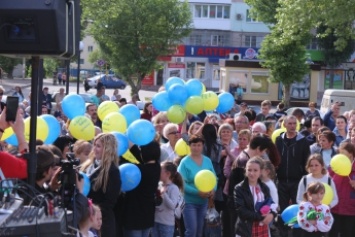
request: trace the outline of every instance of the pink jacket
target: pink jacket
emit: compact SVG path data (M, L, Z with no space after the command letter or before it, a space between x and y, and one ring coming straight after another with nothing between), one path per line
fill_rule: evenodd
M352 170L349 176L350 177L348 177L340 176L336 174L331 170L329 172L331 176L332 177L336 187L339 200L338 204L334 207L331 209L332 213L339 214L337 215L355 216L355 189L351 187L350 183L349 182L349 178L352 180L355 180L355 162L353 162L352 165Z

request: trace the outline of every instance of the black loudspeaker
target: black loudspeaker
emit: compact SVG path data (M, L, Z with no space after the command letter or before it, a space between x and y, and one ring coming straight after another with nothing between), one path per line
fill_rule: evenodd
M80 4L79 0L0 0L0 54L23 57L26 56L47 56L65 59L71 58L78 52L80 37Z

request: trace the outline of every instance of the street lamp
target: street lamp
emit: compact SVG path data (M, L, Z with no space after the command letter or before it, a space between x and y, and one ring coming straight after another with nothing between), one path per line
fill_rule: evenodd
M79 48L77 62L78 62L77 65L77 94L79 94L80 78L80 59L81 61L80 57L81 53L82 52L84 48L84 44L83 41L80 41L79 44Z

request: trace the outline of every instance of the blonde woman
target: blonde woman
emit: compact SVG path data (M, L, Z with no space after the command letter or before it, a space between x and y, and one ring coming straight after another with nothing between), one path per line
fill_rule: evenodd
M151 120L155 128L156 132L159 136L158 142L161 144L168 142L168 141L163 135L163 130L165 126L168 122L168 118L167 117L166 112L160 112L151 118L153 119Z
M93 151L90 155L89 159L83 163L81 170L87 173L90 178L91 184L91 189L88 196L96 204L100 206L102 213L102 225L101 230L102 236L112 237L116 237L116 232L114 208L115 206L120 192L121 186L120 174L118 168L117 143L116 139L113 134L103 133L96 136L94 140Z

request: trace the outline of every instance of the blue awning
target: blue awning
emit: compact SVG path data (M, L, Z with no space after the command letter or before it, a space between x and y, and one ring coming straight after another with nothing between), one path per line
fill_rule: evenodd
M207 60L211 63L219 63L220 58L210 58Z

